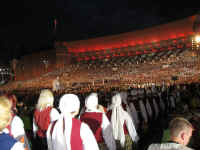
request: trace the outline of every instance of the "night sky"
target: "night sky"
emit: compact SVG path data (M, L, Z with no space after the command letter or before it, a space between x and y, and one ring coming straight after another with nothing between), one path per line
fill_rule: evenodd
M183 7L176 8L166 7L165 2L159 3L148 1L148 2L142 0L140 5L136 5L133 0L60 0L51 0L47 1L43 0L23 0L17 1L6 1L1 3L0 8L1 21L0 22L0 42L1 54L0 56L1 60L8 60L14 58L19 58L24 55L34 52L45 50L52 48L52 43L53 39L70 41L75 40L85 39L131 31L164 23L196 14L200 10L197 8L181 8ZM56 37L54 37L53 30L53 21L56 17L57 21L57 32ZM142 8L144 2L147 7Z

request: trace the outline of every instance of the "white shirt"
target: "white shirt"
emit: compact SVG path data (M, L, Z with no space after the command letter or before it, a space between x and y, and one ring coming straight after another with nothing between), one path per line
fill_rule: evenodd
M53 144L59 143L58 147L59 146L65 149L66 150L72 150L70 149L72 148L68 147L70 144L66 137L72 135L64 135L64 137L62 133L56 133L57 129L57 126L59 126L58 122L57 122L53 130L52 136L51 137L50 132L52 124L51 123L47 131L47 136L48 150L61 150L60 148L56 147L57 146ZM98 145L92 131L91 130L88 125L82 122L81 124L80 131L80 136L82 140L83 144L83 146L84 150L99 150ZM68 146L66 146L63 142L64 140L67 144L68 142ZM63 132L63 129L59 130L62 132ZM56 135L57 134L59 135Z
M194 150L186 146L180 144L174 143L163 143L159 144L151 144L148 148L147 150Z
M80 135L83 142L83 144L84 150L99 150L98 145L95 138L93 133L87 124L83 123L81 124Z
M11 149L12 150L25 150L24 147L24 145L22 143L18 142L16 142Z
M130 108L132 113L132 117L134 122L135 128L137 129L139 122L140 122L138 118L138 114L136 109L134 105L134 103L130 103Z
M10 125L11 133L15 139L19 141L23 136L25 141L25 146L28 147L29 150L30 150L30 148L27 136L26 135L24 128L24 124L22 120L19 116L15 115Z

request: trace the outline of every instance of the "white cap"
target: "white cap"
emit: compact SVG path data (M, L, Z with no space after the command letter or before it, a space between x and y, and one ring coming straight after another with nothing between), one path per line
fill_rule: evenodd
M98 104L98 98L97 93L91 93L90 95L86 97L85 101L85 105L87 109L96 109Z
M66 113L75 112L79 110L80 106L80 102L78 96L74 94L65 94L60 98L59 107L59 108L62 113Z

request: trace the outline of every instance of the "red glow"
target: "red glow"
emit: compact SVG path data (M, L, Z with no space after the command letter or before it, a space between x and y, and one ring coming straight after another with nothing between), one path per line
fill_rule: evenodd
M134 47L134 46L138 45L142 45L146 43L149 43L156 44L156 47L161 48L162 48L159 42L159 41L175 39L181 37L186 37L193 34L193 21L192 17L189 17L182 20L180 20L166 24L149 28L142 30L138 30L133 32L125 33L118 35L109 36L103 37L87 40L78 41L70 42L65 42L61 43L62 46L66 46L67 49L68 47L68 52L75 53L75 54L80 53L90 52L94 52L100 59L105 57L98 55L105 54L107 58L107 53L114 53L113 55L114 57L119 56L123 56L127 55L129 56L135 54L147 53L153 51L151 52L155 52L159 51L157 50L151 45L147 48L151 50L144 50L144 52L139 52L141 51L134 52ZM134 53L128 52L127 54L125 53L121 53L123 52L131 50L132 48L128 48L133 46L133 52ZM89 58L84 58L87 59L96 59L96 57L87 57ZM190 43L186 43L189 48L191 45ZM176 39L173 43L177 43ZM167 49L172 49L172 46ZM120 48L122 49L122 52L121 51L118 49ZM179 44L177 47L181 47Z

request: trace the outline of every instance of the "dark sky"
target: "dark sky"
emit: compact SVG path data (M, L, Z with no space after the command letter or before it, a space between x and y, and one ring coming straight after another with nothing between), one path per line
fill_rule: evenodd
M48 49L52 47L52 42L54 38L52 32L53 19L57 17L58 25L56 38L59 40L67 40L67 41L84 39L107 35L115 34L124 32L133 31L137 29L140 29L163 23L195 14L198 12L199 8L181 8L183 7L175 8L167 7L164 2L160 3L141 1L141 5L136 5L133 0L51 0L47 1L43 0L25 0L14 1L9 1L1 2L0 9L1 20L0 23L0 44L1 52L0 58L11 59L15 57L20 58L20 56L30 53ZM146 7L142 9L144 2Z

